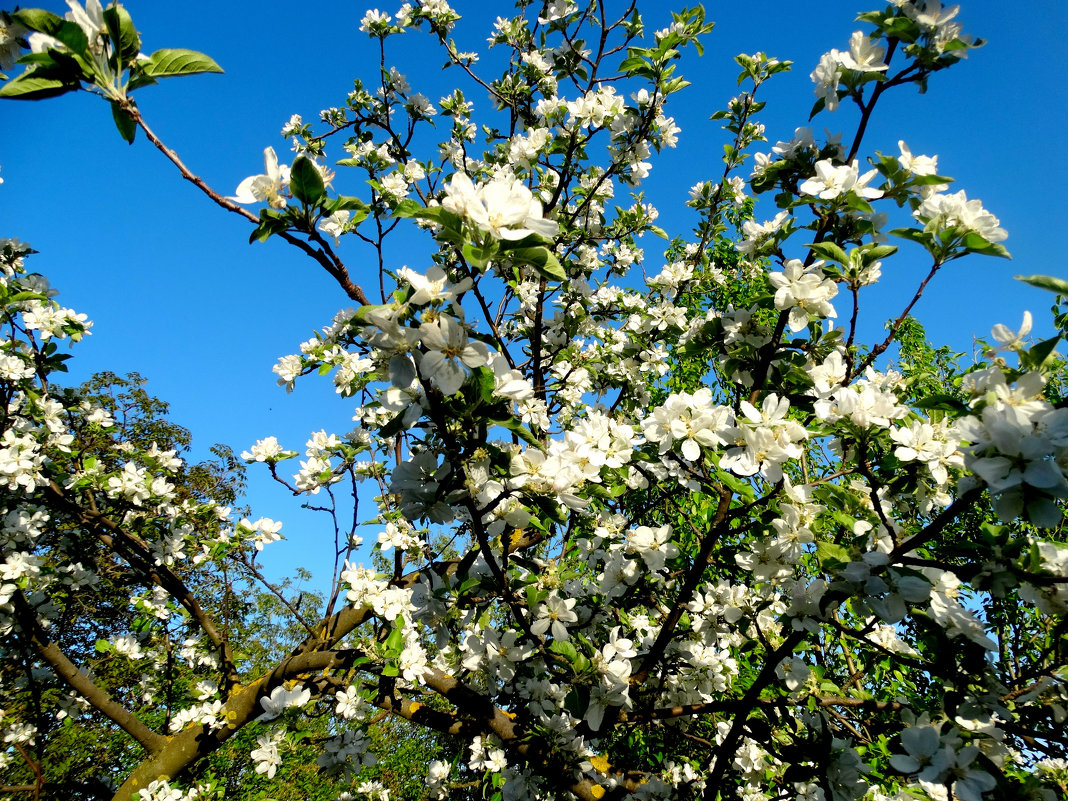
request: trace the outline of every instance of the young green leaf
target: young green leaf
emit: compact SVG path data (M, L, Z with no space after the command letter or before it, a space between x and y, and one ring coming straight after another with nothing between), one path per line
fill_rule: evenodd
M976 233L969 233L966 237L964 242L965 246L969 252L978 254L995 256L1010 259L1012 258L1008 250L1003 246L997 243L989 242Z
M821 242L807 245L808 248L818 257L844 265L848 264L849 259L846 253L840 246L833 242Z
M1014 276L1014 279L1035 287L1056 293L1057 294L1068 296L1068 281L1056 277L1036 274L1031 276L1018 275Z
M51 12L41 9L22 9L10 13L11 18L27 29L53 36L65 22L63 18Z
M111 101L110 104L114 121L120 134L127 143L132 144L135 138L137 129L136 124L130 114L116 101Z
M546 247L531 247L512 250L507 252L513 261L533 266L538 273L549 280L562 281L566 280L566 273L563 267L554 255Z
M290 182L290 188L294 196L303 203L314 206L318 204L325 193L325 187L322 175L317 166L308 157L300 156L294 162L291 169Z
M141 67L143 74L149 77L158 78L205 73L222 73L223 71L215 61L203 53L185 49L160 49L151 54L148 61Z
M73 22L65 21L55 31L52 35L72 52L85 58L89 58L89 42L87 36L80 26Z
M480 270L486 268L490 262L497 254L498 250L498 246L496 242L492 241L480 246L469 243L462 245L462 252L465 259L470 265Z
M130 15L123 6L116 4L104 10L103 15L112 43L118 43L118 51L122 68L126 66L132 62L140 52L141 40Z
M23 73L0 88L0 97L24 100L37 100L60 95L78 88L77 82L71 82L53 78L38 77L31 73Z

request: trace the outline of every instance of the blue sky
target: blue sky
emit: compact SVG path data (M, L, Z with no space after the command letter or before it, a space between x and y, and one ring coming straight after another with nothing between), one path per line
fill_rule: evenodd
M76 349L71 379L82 379L97 370L139 371L149 379L149 390L172 404L172 418L192 429L200 454L215 441L241 450L270 433L297 451L315 429L348 430L352 404L336 398L328 381L306 378L291 396L276 386L270 367L348 303L326 274L283 242L247 245L248 222L217 209L140 136L131 148L117 136L106 103L81 93L39 103L2 102L0 133L0 235L24 239L41 252L30 264L50 277L64 302L94 319L94 334ZM1000 218L1014 261L975 257L950 265L916 310L935 341L969 352L973 336L985 336L996 321L1016 327L1025 308L1035 311L1037 332L1048 332L1049 295L1015 283L1013 273L1068 275L1059 239L1066 213L1066 166L1060 150L1068 107L1062 41L1068 10L1062 2L1005 3L1000 0L963 0L960 17L966 31L989 41L966 62L933 78L926 96L910 87L888 95L873 119L862 153L897 153L897 141L904 138L914 153L939 154L941 171ZM145 48L186 47L207 52L227 73L164 81L135 95L150 126L217 190L229 195L243 177L262 171L262 149L271 144L289 161L279 130L293 112L314 120L321 108L342 104L354 77L377 79L377 48L357 28L365 7L348 1L324 0L300 8L274 0L170 3L130 0L125 4L142 33ZM721 131L706 118L736 92L734 54L762 50L796 65L765 88L768 147L805 123L814 98L808 75L824 51L847 48L856 13L880 5L828 0L818 3L763 2L708 4L709 17L718 21L702 59L688 59L679 70L694 83L669 109L682 127L679 148L657 159L646 189L669 233L686 234L690 219L681 205L691 184L720 174ZM485 94L449 69L424 33L390 39L391 60L431 100L459 84L480 109L489 110ZM253 469L251 498L256 514L285 520L289 543L275 547L278 563L304 562L321 522L297 513L297 504L266 486ZM887 262L867 330L872 337L901 308L926 268L915 248ZM454 34L461 50L481 50L501 4L455 0L462 19ZM857 116L847 109L815 119L814 128L851 131ZM419 248L412 242L395 250L396 261L424 271ZM352 241L340 251L359 280L361 262L371 255ZM664 4L647 4L646 25L659 28L670 21ZM659 272L658 239L644 242L649 270ZM359 178L340 174L336 183L343 192L359 193ZM39 4L62 14L62 2Z

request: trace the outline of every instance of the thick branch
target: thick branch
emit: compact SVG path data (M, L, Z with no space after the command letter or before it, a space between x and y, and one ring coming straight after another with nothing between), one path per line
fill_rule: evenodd
M205 612L184 582L165 565L156 563L146 544L138 538L124 531L121 527L104 515L81 507L67 496L63 489L55 481L51 481L44 491L52 497L53 501L83 524L93 529L93 533L107 546L112 548L126 559L134 569L144 574L148 579L168 592L193 618L218 650L222 661L223 671L229 684L238 682L238 674L229 644L222 636L211 617Z
M287 681L306 674L335 669L348 669L362 653L355 650L306 653L292 656L282 661L274 670L233 693L218 716L227 723L215 732L207 726L193 724L165 741L164 747L139 765L129 776L113 797L113 801L127 801L154 780L172 778L201 758L213 752L240 730L263 712L258 700Z
M167 743L167 738L151 730L128 710L97 685L66 656L55 642L50 639L20 589L11 597L18 625L44 661L51 666L55 673L83 698L127 733L151 754L159 753Z

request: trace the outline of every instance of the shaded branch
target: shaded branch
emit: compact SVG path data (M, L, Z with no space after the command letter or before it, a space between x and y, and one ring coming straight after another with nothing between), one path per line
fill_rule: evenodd
M94 682L71 661L48 635L20 589L12 595L15 618L20 628L40 656L63 681L94 707L128 734L151 754L158 754L167 745L167 738L153 731Z
M205 612L184 582L167 565L157 564L147 544L139 538L125 531L117 524L101 513L83 508L67 496L57 482L51 480L44 491L59 507L71 514L78 522L89 527L94 535L106 546L112 549L153 583L167 591L188 613L197 623L219 652L226 681L231 684L238 682L238 674L229 643L220 633L213 619Z

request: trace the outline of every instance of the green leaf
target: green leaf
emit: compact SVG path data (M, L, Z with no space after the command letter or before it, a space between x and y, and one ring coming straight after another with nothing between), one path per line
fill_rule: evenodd
M403 650L405 643L402 622L396 621L393 626L390 633L384 642L384 655L388 658L397 658Z
M716 480L727 486L730 490L744 499L750 501L755 497L753 487L744 480L724 470L716 470Z
M968 405L950 394L936 394L930 395L912 404L916 408L927 410L936 410L957 412L962 414L968 412Z
M964 244L968 251L982 255L988 255L1011 259L1011 256L1008 250L1000 244L989 242L976 233L970 233L965 237Z
M291 169L290 182L290 189L296 198L307 205L315 206L319 203L325 193L325 187L322 175L317 166L308 158L300 155L294 162Z
M270 237L286 230L290 227L290 222L278 215L276 210L266 209L261 212L259 223L250 235L249 242L251 244L256 241L264 242Z
M512 431L521 439L527 443L534 446L541 446L540 440L526 427L522 423L518 418L513 416L501 419L493 418L490 422Z
M931 236L921 229L909 228L896 228L888 232L892 235L918 243L926 248L930 249L932 242Z
M1051 276L1035 274L1030 276L1018 275L1014 276L1014 279L1035 287L1056 293L1057 294L1068 296L1068 281Z
M496 400L494 393L495 383L493 371L484 367L479 367L472 370L472 376L476 379L476 384L479 390L479 396L483 402L491 404Z
M517 263L533 266L538 273L547 279L561 282L567 279L566 273L563 267L554 255L545 247L532 247L528 248L520 248L508 251L508 255Z
M827 541L821 541L817 543L816 554L819 561L824 570L833 571L845 566L852 560L849 551L843 546Z
M1057 345L1061 339L1061 335L1045 340L1036 344L1025 353L1021 355L1021 359L1022 365L1032 370L1036 370L1042 368L1052 356Z
M367 204L359 198L352 196L340 195L329 203L332 211L345 210L351 210L366 211L368 208Z
M647 225L646 230L663 239L669 242L669 237L667 233L663 228L653 225Z
M50 35L54 35L65 22L63 18L51 12L41 9L23 9L9 13L11 17L25 28Z
M818 257L844 265L849 261L847 254L840 246L833 242L821 242L805 245Z
M140 52L141 40L130 15L122 5L115 5L104 10L103 15L112 42L119 44L118 51L122 67L126 66L132 62Z
M117 101L110 101L113 119L120 134L129 145L134 142L137 128L133 118Z
M864 252L865 259L870 263L883 258L887 258L897 252L898 248L892 245L876 245L866 248Z
M498 253L499 247L496 241L492 240L480 246L470 243L465 243L462 247L462 253L466 261L475 268L482 270L487 267L490 262Z
M400 201L394 209L392 213L394 217L406 219L420 216L420 212L429 211L425 207L413 200L409 199L405 199Z
M127 94L142 87L156 84L158 82L153 78L141 74L135 74L130 77L127 86Z
M567 522L567 512L563 509L554 501L543 496L532 496L530 500L549 520L561 524Z
M845 198L847 207L853 210L868 214L874 213L874 209L867 201L854 192L851 191L846 194Z
M73 22L65 21L52 35L73 53L88 58L89 56L89 44L87 36L80 26Z
M223 71L215 61L203 53L185 49L168 49L159 49L151 54L148 61L143 63L141 70L145 76L156 78L160 78L203 73L222 73Z
M0 87L0 97L24 100L37 100L60 95L78 88L78 83L52 78L39 77L30 72L18 76L13 80Z
M576 648L570 642L562 641L554 641L549 645L549 650L565 659L569 663L574 663L578 658L578 653Z

